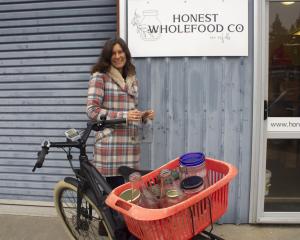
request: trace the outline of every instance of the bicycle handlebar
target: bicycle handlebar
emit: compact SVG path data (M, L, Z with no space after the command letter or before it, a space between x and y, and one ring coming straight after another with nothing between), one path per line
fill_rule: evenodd
M33 173L36 169L37 168L41 168L45 159L45 157L48 153L50 146L50 142L46 140L44 142L43 140L42 146L42 150L37 153L38 158L36 163L33 169L32 170Z
M43 165L45 158L45 157L48 153L50 148L54 147L59 148L68 147L72 147L81 148L83 145L85 148L85 144L92 130L97 131L101 131L105 128L109 127L113 127L114 125L126 123L126 119L115 119L107 120L101 117L101 121L95 122L89 121L87 124L87 128L83 131L82 138L77 141L55 142L51 142L48 140L44 140L41 145L42 147L41 151L38 152L38 157L36 162L31 172L35 172L36 168L41 168Z
M101 120L96 123L99 124L104 124L106 127L110 125L114 125L126 123L126 119L124 118L120 118L122 119L117 119L105 120Z

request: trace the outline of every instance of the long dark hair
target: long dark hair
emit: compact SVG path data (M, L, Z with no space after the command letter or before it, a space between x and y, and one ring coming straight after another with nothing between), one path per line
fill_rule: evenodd
M128 47L124 40L120 38L117 38L113 39L108 39L104 45L102 52L96 64L92 67L91 71L91 75L92 74L96 72L106 73L108 72L111 65L111 61L113 46L114 48L115 44L119 44L124 52L126 56L126 63L123 69L123 77L127 77L129 75L134 75L136 74L135 67L132 63L131 61L132 61L131 55Z

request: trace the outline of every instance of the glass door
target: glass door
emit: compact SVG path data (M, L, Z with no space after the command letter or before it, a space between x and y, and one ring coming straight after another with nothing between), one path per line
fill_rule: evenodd
M287 215L291 212L300 216L300 1L289 2L269 1L269 24L268 41L269 45L268 64L268 100L265 104L265 108L267 124L266 143L266 165L265 180L264 203L264 213L281 213L281 215Z

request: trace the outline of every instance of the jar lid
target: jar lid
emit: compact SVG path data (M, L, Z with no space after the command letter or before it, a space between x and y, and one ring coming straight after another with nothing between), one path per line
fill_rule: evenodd
M180 196L180 193L175 189L171 189L166 191L166 196L170 198L175 198Z
M128 202L134 202L139 199L140 195L140 191L135 189L133 191L130 187L130 189L128 189L122 192L119 196L119 197Z
M197 176L191 176L189 177L188 177L181 181L181 188L186 190L193 189L197 188L203 185L203 179L201 177Z
M205 155L201 152L193 152L191 153L187 153L181 156L179 159L180 164L184 166L196 166L202 164L205 160Z

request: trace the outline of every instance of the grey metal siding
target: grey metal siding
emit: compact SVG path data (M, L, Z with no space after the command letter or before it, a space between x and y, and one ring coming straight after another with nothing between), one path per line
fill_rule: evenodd
M41 141L46 138L54 140L64 140L64 130L72 127L84 128L87 118L85 112L85 101L90 68L95 62L106 39L115 36L116 26L116 2L111 0L67 1L31 1L19 0L6 1L0 0L0 7L0 164L0 199L16 199L53 201L53 185L65 175L71 173L63 151L56 151L49 154L44 168L33 174L31 172ZM91 143L88 150L90 157L92 154L92 146ZM75 159L78 154L74 154Z
M42 139L49 137L54 140L63 140L63 132L70 127L82 128L87 120L84 108L89 68L95 61L100 51L99 46L108 38L113 36L116 28L115 1L29 1L0 1L0 129L0 198L15 199L52 200L52 189L56 181L71 173L65 160L65 155L61 152L50 153L45 168L32 175L31 171L36 152ZM157 112L153 128L145 132L142 147L142 167L147 168L155 168L188 151L203 151L208 156L227 161L238 167L239 174L230 189L229 211L221 222L248 223L250 178L252 117L252 76L253 62L252 50L249 57L138 58L134 59L140 84L140 109L152 108ZM249 32L249 41L251 49L253 32ZM92 152L91 139L89 149L90 158Z
M248 223L249 215L250 184L252 139L253 75L253 14L253 0L248 2L249 10L249 35L248 39L249 57L196 57L174 58L141 58L135 59L141 88L142 108L154 108L157 114L152 133L148 135L143 146L142 156L145 166L155 168L186 152L195 151L203 151L207 156L228 162L238 167L239 173L231 185L229 193L229 202L228 211L220 221L226 223Z
M203 151L207 156L231 163L237 167L240 173L231 186L230 190L229 211L221 221L243 223L248 222L249 193L251 152L252 112L252 85L251 56L246 58L238 57L164 58L135 59L140 83L141 81L142 108L154 108L156 112L156 119L153 126L153 133L146 138L146 142L152 142L152 144L145 143L142 157L145 166L155 168L186 152L197 151ZM151 158L151 162L146 161Z

